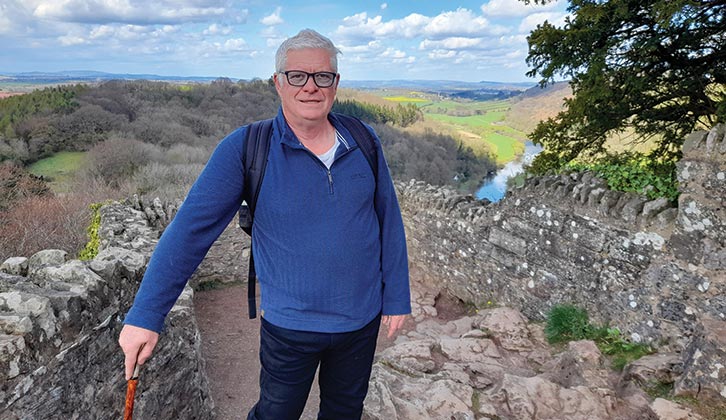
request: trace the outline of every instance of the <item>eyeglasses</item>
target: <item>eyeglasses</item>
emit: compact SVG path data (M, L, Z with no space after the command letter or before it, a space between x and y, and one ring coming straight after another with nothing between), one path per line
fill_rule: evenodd
M288 82L291 86L300 87L304 86L307 82L311 75L316 86L320 88L326 88L332 86L337 76L337 73L331 72L322 72L308 73L303 71L293 70L291 71L287 71L279 72L286 76Z

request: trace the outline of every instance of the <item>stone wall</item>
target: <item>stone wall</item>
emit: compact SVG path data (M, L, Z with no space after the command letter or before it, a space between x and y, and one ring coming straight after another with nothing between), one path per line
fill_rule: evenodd
M703 348L718 349L726 315L726 160L726 129L722 124L708 132L693 133L685 142L683 158L678 167L681 193L677 209L664 200L648 200L635 194L610 191L603 182L587 173L533 178L498 203L487 204L451 191L413 182L397 185L408 236L412 271L426 281L445 288L451 295L480 308L502 305L520 309L529 319L542 320L553 304L572 303L586 308L594 321L618 327L634 341L651 343L665 350L682 351L685 357L704 363L693 375L701 375L682 388L682 393L696 395L707 387L716 398L726 398L726 372L723 351L713 351L704 356ZM693 366L694 360L684 360L686 366Z
M145 213L117 203L102 208L101 237L101 253L91 262L67 261L65 251L45 250L28 258L13 258L6 261L0 270L0 408L0 419L105 419L122 417L126 387L123 375L123 356L117 343L123 316L132 301L158 234L149 222L157 219ZM213 409L200 351L201 342L193 313L191 288L187 288L167 319L167 325L153 358L142 370L136 399L135 418L153 419L188 418L211 418Z

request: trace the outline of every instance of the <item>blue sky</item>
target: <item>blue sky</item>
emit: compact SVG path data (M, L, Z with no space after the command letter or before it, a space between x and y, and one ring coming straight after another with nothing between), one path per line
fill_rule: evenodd
M339 58L339 71L343 79L360 80L408 79L512 82L537 81L526 77L527 34L543 20L560 25L566 14L566 0L556 0L545 6L526 6L518 0L454 1L413 0L403 1L320 1L160 0L0 0L0 72L90 70L120 73L246 78L268 78L274 70L274 53L281 41L308 26L329 37L344 52Z

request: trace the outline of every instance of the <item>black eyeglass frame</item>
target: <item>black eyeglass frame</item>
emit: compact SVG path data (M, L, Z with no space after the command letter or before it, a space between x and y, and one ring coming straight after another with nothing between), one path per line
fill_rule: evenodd
M339 73L325 71L310 73L304 71L298 70L290 70L288 71L283 71L278 73L285 75L288 83L292 86L297 87L304 87L311 75L315 84L318 88L327 88L333 86ZM304 82L300 84L295 84L290 81L290 73L305 74L306 76ZM317 79L316 75L331 75L331 83L328 85L321 85Z

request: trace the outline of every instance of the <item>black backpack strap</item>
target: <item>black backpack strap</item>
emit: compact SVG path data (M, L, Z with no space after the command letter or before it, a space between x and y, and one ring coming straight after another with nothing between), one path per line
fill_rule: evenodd
M245 176L244 187L244 197L246 205L242 205L239 212L239 223L241 228L251 236L252 232L252 223L254 219L254 211L267 164L272 130L272 119L252 123L248 127L243 164ZM248 275L248 312L250 320L256 318L256 274L252 247L254 246L251 241Z
M342 114L335 113L335 115L345 128L350 132L354 139L358 144L365 157L372 169L375 178L377 181L378 171L378 157L375 140L373 136L370 132L359 119Z

